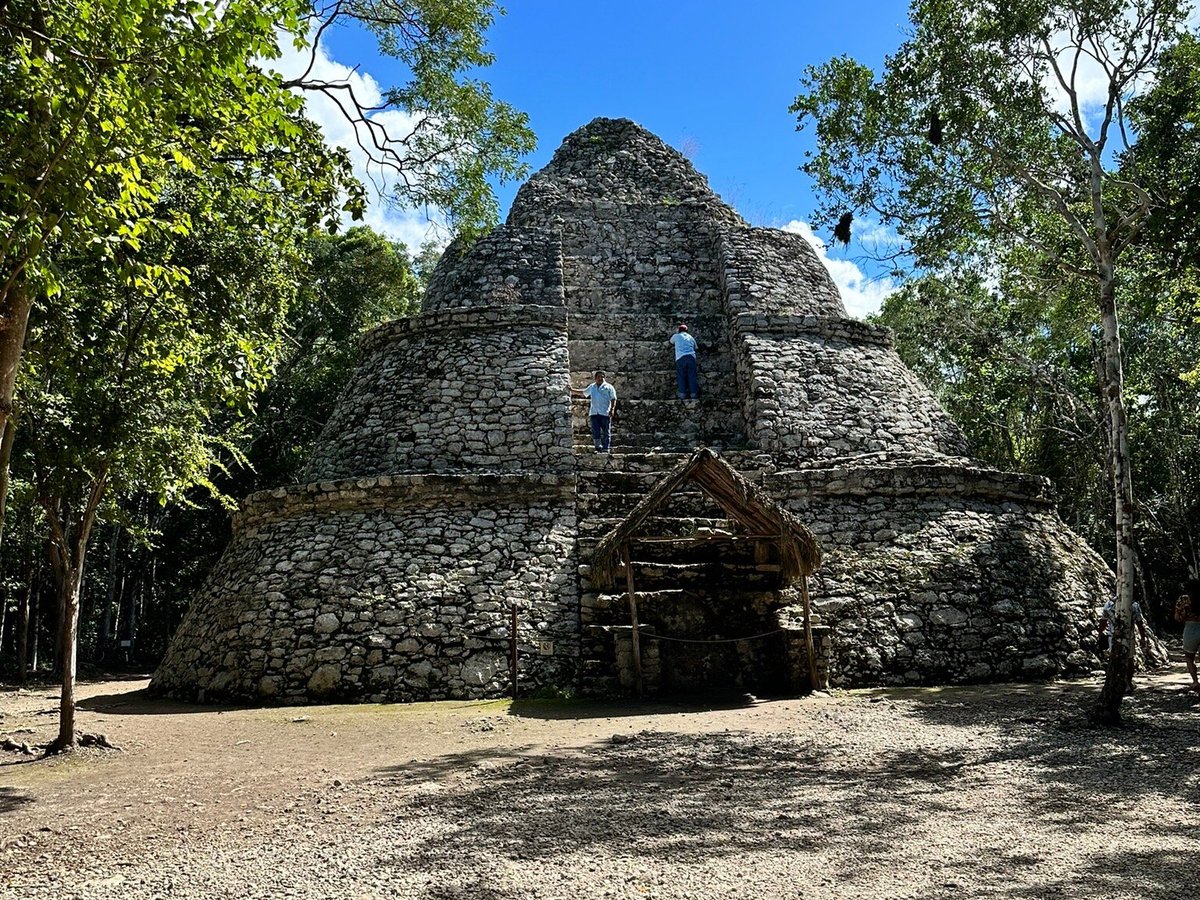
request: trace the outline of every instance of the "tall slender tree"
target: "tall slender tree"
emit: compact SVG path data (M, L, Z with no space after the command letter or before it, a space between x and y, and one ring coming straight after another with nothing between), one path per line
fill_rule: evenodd
M1188 4L1179 0L915 0L910 9L911 35L887 61L880 77L853 59L840 58L808 70L794 108L802 126L814 122L818 147L803 166L825 192L824 214L831 220L845 208L870 210L899 231L912 264L934 272L950 270L985 253L1028 251L1054 263L1064 278L1091 284L1098 340L1097 375L1106 410L1117 582L1113 648L1094 718L1104 723L1117 723L1132 664L1132 611L1134 568L1134 506L1118 300L1121 261L1152 210L1153 200L1145 186L1118 170L1118 158L1132 143L1129 103L1153 80L1161 55L1178 40L1185 27ZM939 125L938 141L929 138L934 117Z

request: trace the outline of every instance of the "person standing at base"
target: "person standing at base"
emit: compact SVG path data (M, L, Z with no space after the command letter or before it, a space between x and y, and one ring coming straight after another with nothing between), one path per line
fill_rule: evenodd
M1151 651L1143 613L1140 603L1135 600L1132 604L1132 615L1133 623L1140 635L1140 644L1145 661L1149 666L1151 658ZM1114 617L1117 600L1113 597L1107 601L1102 609L1100 624L1107 639L1107 652L1111 654L1115 628ZM1133 680L1136 663L1132 655L1128 661L1127 680L1127 689L1131 691L1136 687Z
M615 388L605 380L605 373L597 370L594 374L594 382L581 391L570 387L570 393L574 396L590 398L590 409L589 420L591 432L596 451L606 453L610 452L611 436L611 421L616 408L617 394Z
M680 323L677 328L677 332L670 337L667 343L674 348L677 374L677 392L680 400L699 399L697 356L697 341L689 334L687 324Z
M1198 677L1196 657L1200 649L1200 581L1191 580L1185 583L1184 591L1178 598L1174 612L1174 619L1184 625L1182 639L1186 665L1192 680L1191 689L1200 695L1200 677Z

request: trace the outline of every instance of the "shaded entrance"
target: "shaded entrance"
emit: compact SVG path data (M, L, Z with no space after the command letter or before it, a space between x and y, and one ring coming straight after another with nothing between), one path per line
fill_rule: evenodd
M637 693L733 689L767 693L796 691L824 685L826 668L814 630L808 595L808 577L821 562L820 548L810 530L708 448L699 449L662 478L625 518L601 540L592 559L591 583L616 590L610 608L614 658L622 683Z

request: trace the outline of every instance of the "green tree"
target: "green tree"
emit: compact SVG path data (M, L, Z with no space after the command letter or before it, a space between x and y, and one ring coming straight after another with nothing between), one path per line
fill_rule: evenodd
M1142 326L1134 329L1131 339L1131 394L1138 398L1133 430L1145 452L1137 467L1138 478L1156 486L1155 494L1139 504L1144 525L1142 542L1169 580L1200 576L1200 399L1200 363L1195 352L1200 343L1200 39L1189 33L1161 57L1153 86L1133 101L1129 111L1137 133L1136 143L1121 162L1129 177L1147 185L1158 201L1138 239L1137 265L1128 272L1129 292L1138 300Z
M238 484L239 491L268 488L296 481L313 450L322 429L359 358L357 338L372 327L417 311L421 290L406 249L368 228L360 226L340 235L311 237L305 247L307 261L297 296L285 321L283 356L267 387L256 397L253 437L246 454L253 484Z
M842 57L809 70L793 108L802 125L814 121L818 145L804 167L824 192L826 217L847 208L871 210L897 229L915 266L938 273L978 260L980 254L1032 253L1058 267L1064 280L1090 283L1100 335L1097 377L1106 408L1118 596L1113 647L1095 719L1116 723L1132 663L1132 607L1135 558L1134 503L1118 303L1118 266L1149 214L1153 202L1146 188L1117 170L1114 161L1133 133L1127 108L1182 31L1188 5L1176 0L1005 0L916 0L910 10L912 34L888 60L880 77L856 61Z
M488 178L502 182L523 177L528 171L520 157L534 149L535 140L526 115L495 99L488 84L473 75L494 63L484 39L495 18L496 0L333 0L315 8L311 18L318 38L328 28L351 21L365 27L377 38L380 51L400 61L410 76L404 83L384 89L382 105L367 110L348 82L325 82L305 74L284 83L299 90L323 94L335 103L353 126L358 143L376 171L389 172L396 178L395 199L402 206L432 205L446 213L452 232L472 237L496 223L500 211ZM402 125L391 124L379 113L398 109L405 117Z
M263 388L280 354L282 322L295 293L296 269L305 232L303 205L271 183L257 190L260 174L244 169L229 172L222 191L198 188L198 178L169 183L158 214L168 219L184 214L192 225L182 234L158 233L135 248L127 244L110 253L102 247L59 260L61 296L33 314L19 397L28 427L23 430L23 450L29 457L34 494L48 526L50 559L60 607L60 663L63 679L59 736L51 749L60 751L74 744L74 688L80 596L91 532L98 520L122 518L121 499L147 497L161 503L186 502L188 489L200 487L216 493L212 474L240 455L239 445L251 399Z
M1090 305L1080 290L1064 291L1038 280L1027 280L1019 270L994 283L983 273L964 271L915 278L886 300L876 321L894 330L898 353L935 391L947 410L963 428L973 455L1001 468L1049 476L1070 503L1063 516L1090 539L1102 537L1103 510L1096 507L1095 479L1104 466L1102 447L1104 428L1096 390L1093 338L1089 328Z
M133 251L159 234L176 236L193 226L183 214L163 218L159 201L173 170L198 174L200 184L220 185L227 170L250 167L268 175L258 184L292 192L334 228L339 205L357 215L365 202L362 188L350 176L348 155L326 147L316 127L303 117L303 93L316 91L332 98L352 123L373 164L390 168L400 176L393 203L441 206L459 229L468 232L496 219L496 209L486 177L508 178L524 174L519 157L534 145L525 117L492 97L486 84L470 76L490 61L482 37L492 18L490 0L347 0L316 9L302 0L8 0L0 5L0 355L0 514L12 441L12 402L30 311L61 291L58 259L83 253ZM269 67L284 40L312 50L324 29L350 17L374 31L382 49L406 62L411 78L387 92L386 105L410 113L413 128L391 134L376 110L364 107L350 85L312 78L312 68L286 81ZM145 278L173 278L161 265Z
M4 416L6 445L11 448L12 400L30 311L61 291L60 260L75 253L135 254L144 243L188 231L193 224L182 209L159 204L173 171L198 174L193 190L224 183L223 174L247 168L264 174L254 189L262 191L272 182L311 201L306 208L324 211L331 222L338 195L349 191L351 207L361 206L362 194L354 185L345 153L328 150L316 128L302 117L302 100L255 62L278 56L279 32L303 33L306 6L297 0L279 0L267 6L242 0L218 4L187 0L13 0L0 6L0 66L0 156L5 162L0 177L0 416ZM168 282L187 276L155 263L137 277ZM7 472L8 458L0 458L0 471Z

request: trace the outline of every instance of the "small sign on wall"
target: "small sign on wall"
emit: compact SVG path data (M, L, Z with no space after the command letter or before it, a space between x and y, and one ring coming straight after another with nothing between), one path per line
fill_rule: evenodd
M554 641L538 641L537 647L538 649L538 655L547 656L553 655L554 651Z

